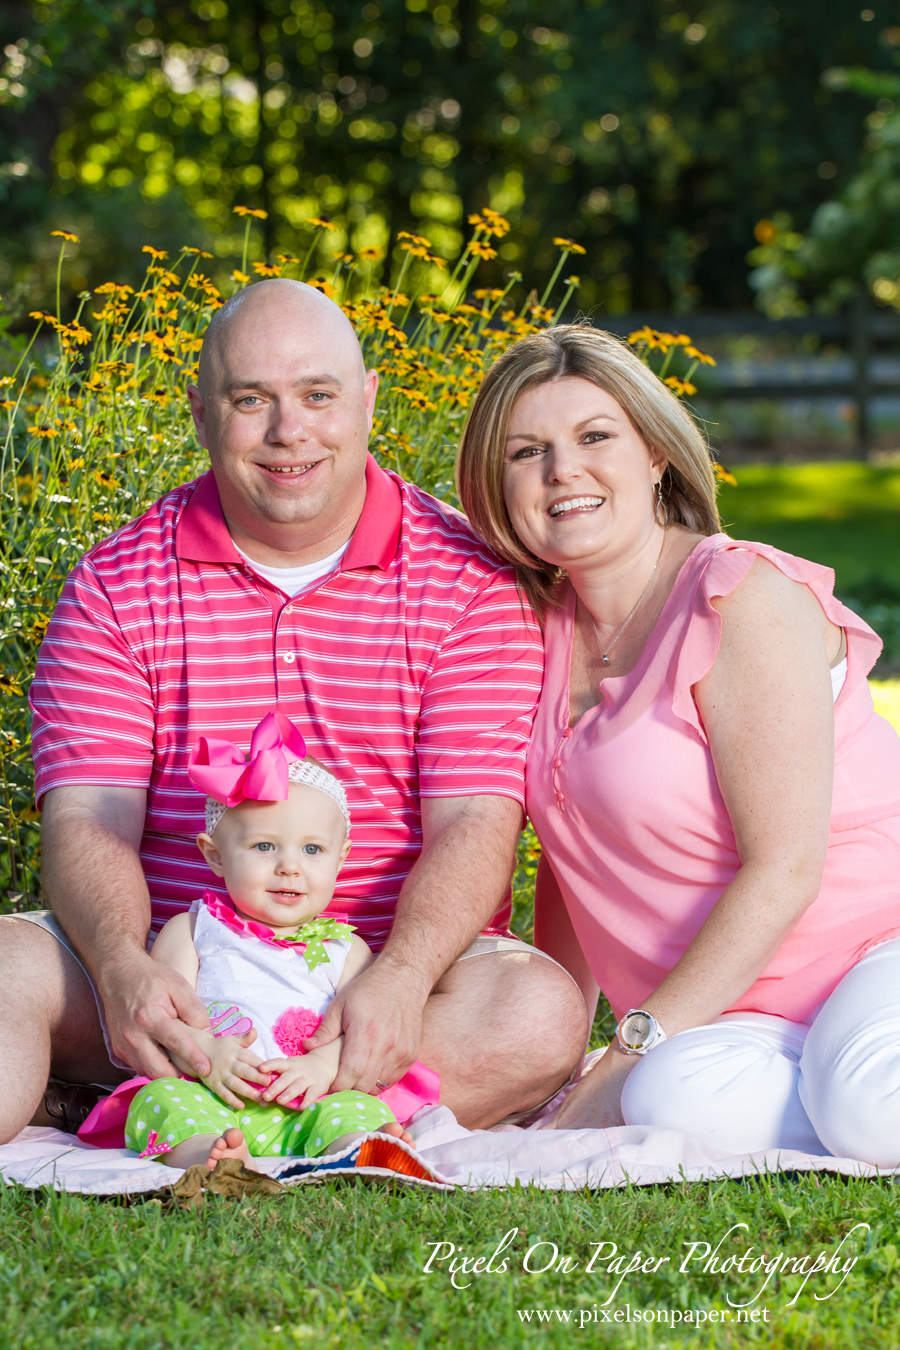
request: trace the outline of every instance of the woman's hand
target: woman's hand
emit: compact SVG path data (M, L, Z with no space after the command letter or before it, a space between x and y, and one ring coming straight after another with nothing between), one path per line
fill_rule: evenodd
M268 1059L260 1067L262 1072L279 1077L263 1091L261 1100L297 1109L297 1099L302 1098L298 1108L304 1110L329 1092L335 1076L340 1056L340 1044L333 1044L316 1051L312 1051L297 1057Z
M559 1112L546 1127L556 1129L605 1128L624 1125L621 1109L621 1094L625 1080L638 1061L639 1057L625 1054L613 1043L567 1096Z
M213 1037L210 1033L197 1032L191 1029L191 1035L196 1039L207 1037L203 1045L211 1064L211 1071L202 1080L225 1104L236 1110L240 1110L246 1100L261 1100L261 1090L267 1087L271 1080L270 1075L261 1070L259 1058L247 1048L256 1040L257 1032L252 1029L240 1036Z

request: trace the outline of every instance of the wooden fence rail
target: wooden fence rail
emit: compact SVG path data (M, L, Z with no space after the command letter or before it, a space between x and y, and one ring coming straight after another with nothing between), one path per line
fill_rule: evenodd
M846 398L855 404L857 453L865 459L871 443L870 403L877 396L900 396L900 368L896 380L873 379L870 368L876 346L900 350L900 316L881 310L874 311L864 297L860 297L841 314L773 320L756 314L687 314L641 313L596 317L595 323L623 336L647 324L656 330L672 332L688 331L698 343L709 337L755 335L772 337L812 335L839 344L852 359L852 377L846 380L724 381L706 366L698 370L694 377L700 399L722 400Z

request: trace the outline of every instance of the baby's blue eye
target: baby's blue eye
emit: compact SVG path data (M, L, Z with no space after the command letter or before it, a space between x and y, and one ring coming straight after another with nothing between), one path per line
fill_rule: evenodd
M320 846L313 844L309 844L304 847L304 852L310 855L314 855L321 851Z
M256 849L262 852L266 852L274 849L274 845L270 842L261 842L254 846Z

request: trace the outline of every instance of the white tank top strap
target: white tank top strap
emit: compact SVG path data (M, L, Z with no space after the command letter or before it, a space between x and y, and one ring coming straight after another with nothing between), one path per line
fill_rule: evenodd
M830 669L833 697L835 704L847 678L848 660L846 656L843 659Z

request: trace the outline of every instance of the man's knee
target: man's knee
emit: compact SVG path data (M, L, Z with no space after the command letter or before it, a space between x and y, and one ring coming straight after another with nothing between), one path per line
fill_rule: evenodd
M584 1051L589 1028L583 997L571 977L552 961L526 951L492 953L462 960L450 968L436 992L462 1002L472 1025L479 1027L487 1054L519 1057L527 1056L530 1063L557 1066L566 1060L570 1069Z
M10 916L0 916L0 1005L4 1010L5 1026L16 1025L16 1035L28 1039L48 1037L53 1043L54 1059L78 1062L84 1053L92 1060L103 1043L93 990L81 965L52 934L38 925Z
M49 1018L64 980L61 955L67 956L55 938L40 926L7 915L0 917L0 1003L11 1004L23 1010L44 1010Z
M566 971L545 958L531 958L533 986L528 1002L530 1031L535 1040L545 1047L550 1063L576 1062L585 1051L590 1031L590 1025L583 997L576 983Z
M566 971L547 958L530 954L514 954L512 962L503 957L496 991L498 1006L503 1009L512 1034L527 1045L527 1051L534 1073L567 1076L585 1050L590 1029L584 1000L578 987Z

